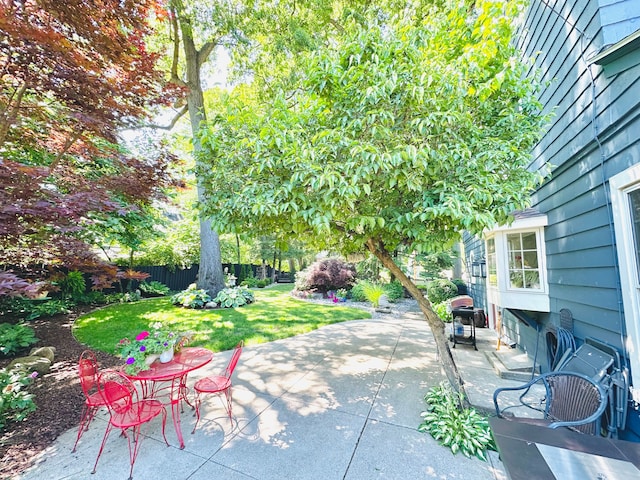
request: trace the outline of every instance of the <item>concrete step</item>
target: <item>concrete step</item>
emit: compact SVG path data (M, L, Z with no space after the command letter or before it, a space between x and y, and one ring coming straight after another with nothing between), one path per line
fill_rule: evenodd
M484 352L489 362L492 366L497 375L501 378L526 382L531 379L533 367L533 363L526 353L516 349L510 349L506 350L504 348L500 350L488 351ZM536 365L536 373L539 373L539 367Z

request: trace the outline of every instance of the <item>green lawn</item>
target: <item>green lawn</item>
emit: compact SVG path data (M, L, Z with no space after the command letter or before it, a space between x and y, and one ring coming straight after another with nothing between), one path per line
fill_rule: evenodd
M234 309L196 310L173 306L167 297L109 306L81 317L74 323L73 332L77 340L96 350L115 353L117 344L123 337L134 338L140 331L149 329L150 324L160 321L173 331L194 333L190 346L202 346L214 351L231 350L241 339L247 344L263 343L308 332L328 324L372 317L369 313L361 309L327 305L318 305L293 298L289 294L292 284L282 284L263 289L254 290L256 300L253 304Z

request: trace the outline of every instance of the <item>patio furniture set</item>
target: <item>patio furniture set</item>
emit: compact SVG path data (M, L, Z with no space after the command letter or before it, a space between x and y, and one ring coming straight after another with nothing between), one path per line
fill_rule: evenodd
M145 370L134 373L125 373L124 369L110 369L101 371L93 351L84 351L79 359L78 368L81 387L85 396L85 403L77 436L73 451L99 409L106 406L109 414L109 419L94 467L94 474L110 432L114 429L119 429L128 441L131 480L135 461L141 444L141 426L162 415L162 434L166 444L165 428L167 416L167 407L171 406L171 415L181 450L185 446L182 434L180 416L185 403L195 410L196 422L192 433L195 432L201 416L201 396L205 394L225 395L224 406L231 422L232 418L232 375L242 352L243 345L241 341L235 348L225 369L220 374L205 377L197 381L190 390L187 384L188 374L207 365L213 358L213 352L203 348L182 348L170 361L162 363L158 358ZM191 389L193 393L190 399Z

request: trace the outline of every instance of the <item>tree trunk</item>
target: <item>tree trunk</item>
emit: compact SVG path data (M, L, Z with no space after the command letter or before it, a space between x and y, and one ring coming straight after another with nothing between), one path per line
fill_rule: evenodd
M424 297L421 291L404 273L394 261L382 242L369 239L366 244L369 251L379 259L384 267L388 268L395 277L409 292L417 302L420 309L424 315L434 337L439 357L448 380L454 390L463 395L463 406L469 406L468 398L464 389L462 379L453 358L445 332L445 327L444 323L434 311L428 299Z
M187 102L192 132L193 152L197 172L200 161L201 144L199 138L199 133L202 123L206 121L206 114L200 76L201 65L198 58L198 54L189 25L181 21L182 40L185 54L186 70L186 81L188 88ZM213 297L225 287L224 277L222 269L220 246L218 234L213 230L208 219L200 218L200 262L197 283L198 288L206 290ZM202 185L198 182L198 201L203 202L205 191Z

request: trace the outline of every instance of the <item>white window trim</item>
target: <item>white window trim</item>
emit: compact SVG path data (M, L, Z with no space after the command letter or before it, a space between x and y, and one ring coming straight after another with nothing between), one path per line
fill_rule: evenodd
M634 401L640 402L640 319L640 297L636 267L636 259L633 229L631 223L631 213L629 205L628 193L640 187L640 163L610 178L610 191L619 267L621 286L625 316L625 324L627 335L625 346L629 358L632 375L631 383L635 386L631 390Z
M484 234L485 239L491 238L495 239L496 257L496 264L498 279L498 287L490 285L487 281L487 292L488 302L501 307L544 312L550 312L549 290L547 277L546 256L546 250L544 228L548 223L547 215L538 215L536 216L515 220L511 225L498 227ZM507 243L507 235L514 233L535 233L539 260L540 280L540 289L514 288L510 286L509 277L509 263Z

